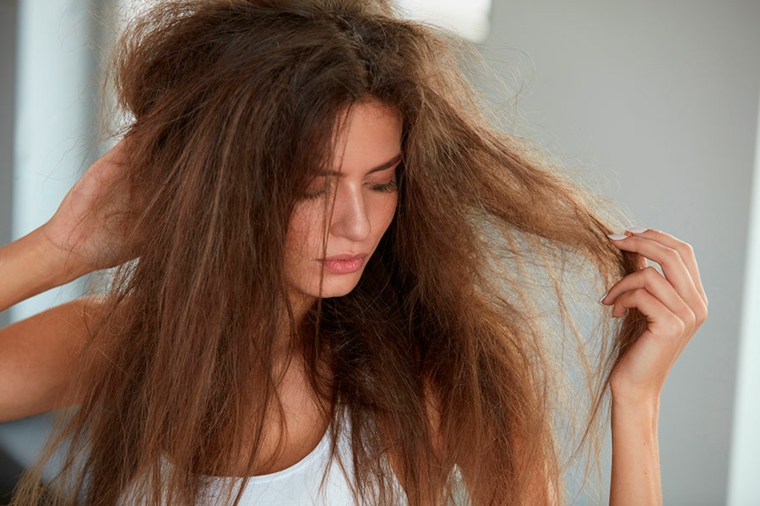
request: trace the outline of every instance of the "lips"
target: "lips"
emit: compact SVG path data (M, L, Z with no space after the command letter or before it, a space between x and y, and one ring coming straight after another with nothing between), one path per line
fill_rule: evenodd
M341 254L328 257L321 261L325 269L330 272L336 274L348 274L358 271L362 266L367 255L368 254Z

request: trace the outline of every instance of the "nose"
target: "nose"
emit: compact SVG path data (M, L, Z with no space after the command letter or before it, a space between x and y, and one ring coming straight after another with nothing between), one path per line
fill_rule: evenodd
M362 192L361 187L355 187L349 184L339 184L335 200L332 217L331 228L331 233L336 236L341 236L357 242L363 241L368 238L371 232L371 223L367 213L366 204Z

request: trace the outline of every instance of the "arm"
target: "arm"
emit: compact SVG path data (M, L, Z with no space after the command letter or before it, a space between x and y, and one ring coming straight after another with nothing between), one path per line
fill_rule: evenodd
M636 403L618 402L613 397L611 417L612 437L612 470L610 496L610 505L618 506L631 505L662 505L662 498L658 444L657 423L659 404L657 399L647 402Z
M87 297L68 302L13 324L0 330L0 422L10 421L77 404L78 400L69 389L71 377L92 325L99 314L99 298Z
M616 506L658 506L662 504L657 427L660 394L666 378L683 349L707 317L707 298L701 282L693 249L690 245L658 230L631 229L632 236L611 236L618 248L639 254L639 270L626 276L613 286L601 302L613 306L612 313L614 317L623 317L629 308L635 308L646 317L647 327L619 360L609 377L612 396L612 470L610 496L610 504ZM648 257L662 266L662 274L645 263Z
M92 271L114 266L127 261L134 256L125 240L130 227L128 221L108 219L115 215L122 216L135 205L126 193L119 191L120 171L125 145L124 139L92 165L68 193L52 218L38 229L0 249L0 311L39 293L64 284ZM76 403L68 393L69 379L77 358L93 324L100 314L100 298L90 297L63 304L0 330L0 421L24 417Z
M40 293L69 282L85 274L72 266L67 268L64 254L49 245L40 227L25 236L5 246L0 249L0 302L0 311L3 311L20 302Z
M140 204L135 202L136 196L132 195L108 193L120 180L120 170L126 146L125 138L91 166L65 196L58 209L48 222L16 241L0 248L0 311L4 311L15 304L51 288L62 285L90 272L124 263L134 257L124 239L130 227L126 221L108 220L113 214L124 214Z
M68 381L87 332L87 327L92 324L99 306L97 298L89 297L69 302L0 329L0 422L26 417L76 403L67 394ZM66 269L63 256L49 246L38 228L31 233L0 249L0 279L5 280L0 286L0 309L5 309L32 296L76 278L80 273L74 269Z

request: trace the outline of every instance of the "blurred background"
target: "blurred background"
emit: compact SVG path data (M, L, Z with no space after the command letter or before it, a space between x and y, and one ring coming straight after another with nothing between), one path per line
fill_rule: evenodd
M521 132L537 139L569 167L589 171L603 193L626 209L636 225L663 230L693 245L710 303L710 316L680 357L662 393L659 431L664 501L668 505L760 505L760 198L758 117L760 105L760 2L749 0L679 0L626 2L594 0L448 0L410 0L401 3L408 16L425 19L451 29L475 43L504 85L483 84L490 99L501 105L505 118L519 118ZM105 49L113 36L115 0L0 0L0 246L9 243L41 225L52 215L69 187L108 145L99 143L98 105ZM51 415L42 415L0 425L0 495L6 493L23 467L33 460L48 430ZM82 294L83 280L28 300L0 314L1 327ZM125 16L133 7L116 5Z

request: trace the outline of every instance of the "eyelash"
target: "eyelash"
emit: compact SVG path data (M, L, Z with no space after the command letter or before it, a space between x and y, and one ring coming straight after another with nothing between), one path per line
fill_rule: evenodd
M390 193L398 190L398 185L397 181L393 180L386 184L373 184L372 188L374 191ZM304 199L316 199L321 197L325 193L325 189L319 191L314 193L305 193L303 196Z

